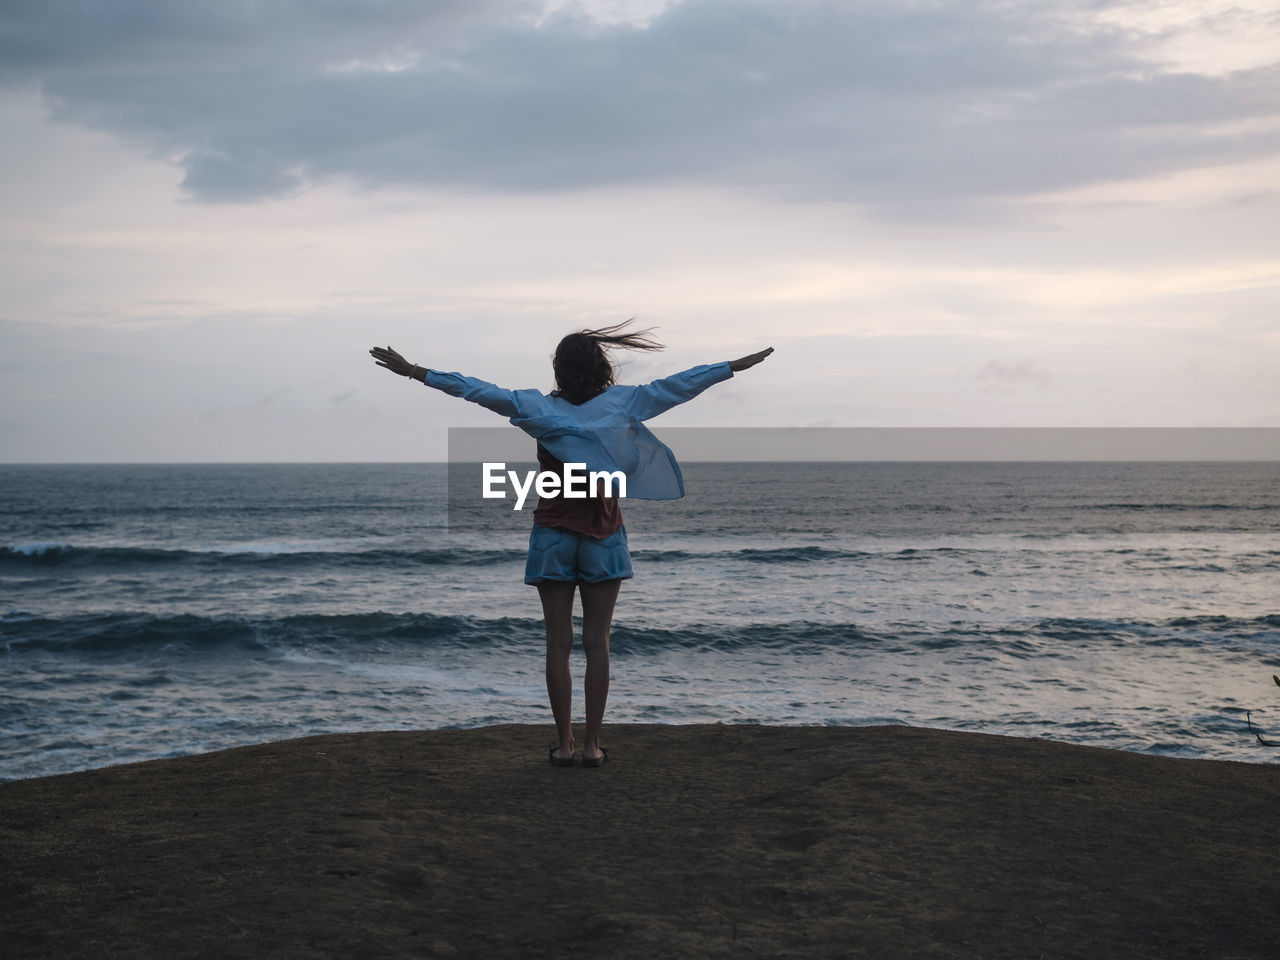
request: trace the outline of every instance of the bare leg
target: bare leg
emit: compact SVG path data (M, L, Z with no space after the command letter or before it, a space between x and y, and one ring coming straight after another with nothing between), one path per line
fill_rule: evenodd
M559 738L559 746L555 752L556 757L572 757L574 749L572 726L572 682L569 663L573 639L572 609L575 583L571 582L544 582L537 585L543 609L546 631L546 687Z
M586 706L586 724L583 759L595 759L601 755L599 737L609 690L610 673L609 640L611 624L621 580L611 580L598 583L580 583L583 612L583 645L586 656L585 688Z

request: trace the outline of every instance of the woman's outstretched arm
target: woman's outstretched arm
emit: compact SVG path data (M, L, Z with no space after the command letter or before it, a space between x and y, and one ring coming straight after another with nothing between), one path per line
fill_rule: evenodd
M770 348L735 360L700 366L641 386L622 388L632 391L626 402L631 413L642 420L648 420L677 405L688 401L713 385L731 377L738 371L747 369L759 363L774 351Z
M485 381L455 373L446 373L411 363L389 346L372 348L369 352L375 359L376 364L398 375L408 377L453 396L473 402L505 417L511 418L521 416L521 402L516 393Z

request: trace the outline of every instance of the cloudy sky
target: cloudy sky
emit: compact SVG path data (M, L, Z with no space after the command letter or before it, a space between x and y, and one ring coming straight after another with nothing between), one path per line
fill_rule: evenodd
M371 344L392 344L416 362L520 387L551 388L548 355L563 332L631 317L657 327L669 350L628 363L623 379L634 382L775 345L773 359L657 422L685 426L1280 426L1280 16L1272 0L1240 2L864 2L853 0L610 0L592 3L513 0L230 0L6 0L0 24L0 461L407 460L443 458L445 427L490 425L492 415L382 372L365 354Z

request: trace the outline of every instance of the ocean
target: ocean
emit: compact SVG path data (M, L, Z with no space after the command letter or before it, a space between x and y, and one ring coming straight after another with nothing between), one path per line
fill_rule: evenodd
M1245 722L1280 742L1280 501L1280 463L1081 463L687 463L683 501L623 503L636 576L623 585L614 622L608 723L908 724L1057 740L1175 756L1273 763L1280 751L1259 744ZM485 524L450 524L444 464L0 465L0 779L24 778L327 732L462 727L511 722L552 725L543 682L543 634L537 591L521 583L531 509L490 514Z

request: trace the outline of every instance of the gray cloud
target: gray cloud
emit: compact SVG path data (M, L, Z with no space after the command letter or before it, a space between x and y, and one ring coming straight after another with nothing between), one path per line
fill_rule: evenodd
M407 44L449 38L453 29L479 18L532 12L529 0L433 0L429 5L416 0L274 0L270 3L230 0L219 3L200 3L193 0L112 0L108 3L87 3L82 0L6 0L0 27L0 74L11 79L25 74L62 71L116 75L138 74L156 77L195 70L235 74L247 64L285 64L292 68L305 68L347 58L393 52Z
M1038 366L1034 361L1025 359L1012 362L1005 362L995 358L986 362L976 375L977 380L986 384L985 390L992 391L1032 385L1042 387L1046 386L1051 378L1049 373Z
M1280 65L1216 77L1172 72L1139 56L1146 38L1089 20L1090 4L936 4L683 0L642 27L559 15L539 21L528 3L415 3L404 0L222 5L133 0L87 6L32 0L10 5L0 35L0 62L8 82L40 82L58 118L118 134L182 165L186 194L204 202L247 201L285 195L336 177L367 185L450 186L503 191L547 191L636 182L715 182L793 199L861 202L899 213L952 209L973 202L1254 156L1280 149L1280 134L1245 121L1280 115Z

